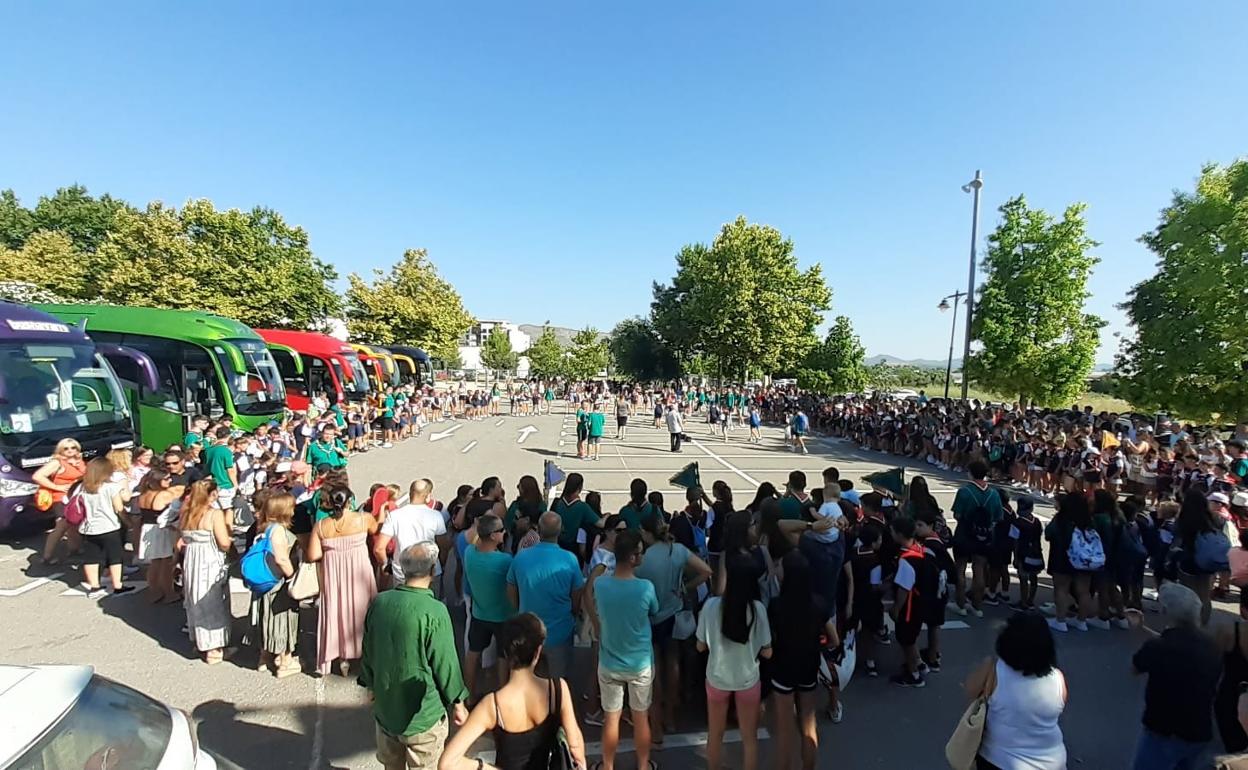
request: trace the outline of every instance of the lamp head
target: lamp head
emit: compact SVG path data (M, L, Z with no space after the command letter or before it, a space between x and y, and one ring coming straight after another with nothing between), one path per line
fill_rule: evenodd
M947 298L942 299L938 306L938 309L943 312L949 310L951 306L950 305L947 300Z

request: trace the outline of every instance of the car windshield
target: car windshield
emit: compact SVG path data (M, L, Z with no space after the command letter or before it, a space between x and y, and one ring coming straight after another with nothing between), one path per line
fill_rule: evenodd
M350 382L344 382L344 388L348 394L353 393L362 394L368 392L369 388L367 372L356 354L344 354L343 358L346 360L350 368Z
M71 709L32 746L9 766L10 770L62 770L66 768L89 768L93 770L155 770L162 759L172 731L172 718L167 708L146 695L102 677L94 676Z
M117 427L129 424L128 405L113 371L90 344L6 342L0 344L0 445L17 449L54 435L59 439L69 433Z
M242 355L245 371L241 373L235 371L228 355L216 347L214 352L222 369L231 398L238 413L254 415L273 413L282 410L285 399L285 391L279 370L270 352L261 340L237 339L225 341L237 348Z

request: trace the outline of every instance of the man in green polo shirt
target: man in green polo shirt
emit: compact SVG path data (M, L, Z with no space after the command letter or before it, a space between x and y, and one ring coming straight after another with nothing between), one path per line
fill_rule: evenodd
M397 555L405 581L402 586L379 594L369 606L364 623L361 664L358 683L368 689L373 703L377 756L386 770L404 770L408 768L436 769L448 734L447 710L451 708L455 725L462 725L469 715L464 703L469 695L462 678L451 620L445 605L433 595L430 587L439 556L437 544L425 541L414 544Z
M587 420L588 426L588 439L589 459L595 461L599 459L600 443L604 434L605 422L605 416L600 402L595 402L593 410L588 416Z
M807 479L803 472L795 470L789 474L786 493L780 500L781 520L811 521L817 508L813 500L806 492Z
M384 436L383 448L388 448L392 447L396 432L396 427L395 412L396 402L392 387L388 386L383 399L381 413L383 425L383 438Z
M347 451L344 443L337 436L337 429L331 424L327 424L322 428L319 438L309 443L305 453L305 460L311 468L315 468L323 464L328 465L332 468L339 468L347 466Z
M231 429L222 425L215 430L213 443L203 450L202 464L207 473L211 475L217 486L217 502L220 509L226 511L232 510L237 482L237 471L235 467L233 451L229 445Z

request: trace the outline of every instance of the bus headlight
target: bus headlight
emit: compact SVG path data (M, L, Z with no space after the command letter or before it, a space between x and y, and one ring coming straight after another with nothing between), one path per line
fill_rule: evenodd
M13 479L0 478L0 498L21 497L25 497L35 494L38 489L38 485L34 483L21 481Z

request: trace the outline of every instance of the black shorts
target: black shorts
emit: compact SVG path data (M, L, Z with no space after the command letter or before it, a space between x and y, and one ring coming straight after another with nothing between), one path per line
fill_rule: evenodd
M497 638L503 623L481 620L473 616L468 631L468 651L476 653L480 653L487 649L492 641Z
M396 424L393 417L384 417L382 421L384 429L389 430L393 430Z
M123 564L124 548L122 533L120 529L111 532L93 535L82 535L83 542L84 562L90 564L96 564L101 567Z
M814 661L802 660L771 660L769 683L772 690L778 694L787 695L797 692L806 693L814 691L818 685L819 661L816 657Z
M909 620L899 619L895 625L895 635L898 643L904 646L909 646L913 645L917 642L923 623L923 617L920 607L915 607Z
M617 416L617 427L623 427L627 425L628 417L626 416Z
M588 430L582 427L577 427L577 438L578 442L584 442L588 437Z
M651 626L652 635L652 641L653 645L661 650L665 649L672 640L674 629L675 615L661 622Z
M855 598L853 609L856 627L866 631L877 632L884 627L883 607L880 598L874 595L866 595L868 596Z
M1102 481L1103 477L1101 471L1083 471L1082 476L1083 480L1088 483L1098 483Z

